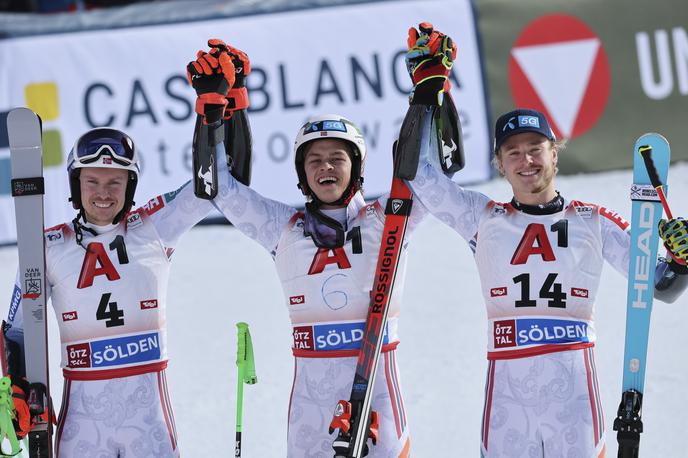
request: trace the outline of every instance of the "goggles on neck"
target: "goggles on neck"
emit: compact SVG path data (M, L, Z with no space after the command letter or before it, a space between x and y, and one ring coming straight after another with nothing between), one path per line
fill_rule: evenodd
M319 210L317 206L310 202L306 204L306 210L304 213L304 235L312 238L315 245L319 248L331 249L344 246L346 236L344 227L336 220L326 215Z

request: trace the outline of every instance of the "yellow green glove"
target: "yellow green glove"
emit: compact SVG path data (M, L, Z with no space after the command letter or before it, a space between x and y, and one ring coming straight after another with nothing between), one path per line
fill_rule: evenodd
M666 248L677 262L684 264L688 263L688 221L680 217L667 220L662 218L658 224L659 236L663 241Z

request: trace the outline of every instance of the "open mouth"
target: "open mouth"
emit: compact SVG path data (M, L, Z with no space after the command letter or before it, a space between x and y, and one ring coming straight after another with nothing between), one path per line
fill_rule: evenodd
M338 178L334 176L323 176L317 180L318 184L322 185L326 185L335 184L338 180Z

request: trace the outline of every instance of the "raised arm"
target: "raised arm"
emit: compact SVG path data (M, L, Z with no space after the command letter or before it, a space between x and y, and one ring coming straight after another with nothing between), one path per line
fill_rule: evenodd
M225 161L222 166L218 168L219 190L217 197L212 201L217 209L238 229L244 234L258 242L267 250L272 253L276 247L282 231L297 211L295 208L285 204L265 197L237 180L229 171ZM224 151L224 147L220 146L218 150Z
M180 237L188 231L211 212L214 207L211 201L195 198L192 184L189 180L179 188L170 192L159 195L152 199L144 206L144 210L155 227L162 242L168 248L175 247ZM225 160L218 153L218 158Z
M188 77L197 94L196 111L201 119L196 126L195 140L205 144L209 142L207 138L196 139L199 132L206 136L212 136L216 150L217 178L218 192L211 204L216 208L236 227L247 236L257 241L270 252L275 249L282 230L297 211L292 207L266 198L249 188L251 167L252 141L247 111L250 102L243 82L250 71L250 61L245 53L217 39L212 39L208 41L209 52L199 51L196 60L187 65ZM199 122L205 128L199 131Z
M480 213L486 208L490 201L488 197L480 193L467 190L463 188L440 170L438 151L440 147L437 142L442 140L433 132L437 132L431 112L426 112L423 121L423 140L420 146L420 155L415 179L408 182L415 196L430 213L462 236L465 240L470 240L477 232Z
M418 30L412 27L409 31L406 59L408 70L414 85L409 108L402 125L395 167L398 174L407 180L418 202L428 211L457 232L466 240L470 240L477 231L479 214L491 200L482 194L465 190L451 180L451 176L464 166L463 143L459 118L449 93L450 87L448 76L456 56L456 47L449 37L436 30L428 23L421 23Z

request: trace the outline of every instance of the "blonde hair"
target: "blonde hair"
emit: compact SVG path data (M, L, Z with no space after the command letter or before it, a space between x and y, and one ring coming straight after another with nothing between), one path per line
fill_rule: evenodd
M491 160L491 164L494 169L502 176L504 176L504 173L500 163L501 159L500 160L501 146L500 149L495 152ZM556 149L557 153L561 153L566 148L568 141L567 139L560 139L562 140L555 141L549 140L550 146L554 149ZM558 173L558 166L555 166L555 174Z

